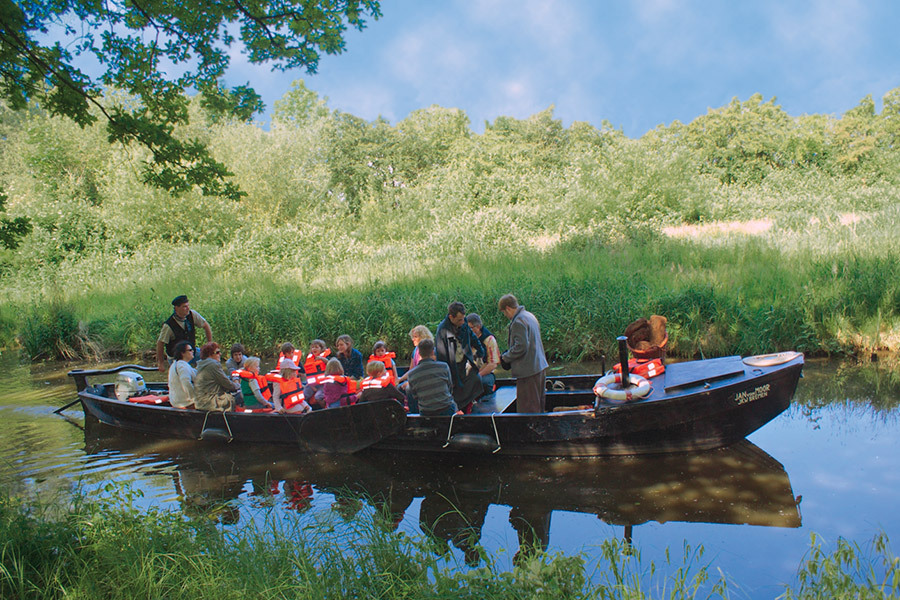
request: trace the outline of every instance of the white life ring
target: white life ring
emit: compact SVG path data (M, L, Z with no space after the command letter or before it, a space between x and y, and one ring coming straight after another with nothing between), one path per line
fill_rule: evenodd
M622 384L622 377L621 373L612 373L598 379L593 386L593 391L595 395L612 403L619 404L642 398L648 395L652 389L649 380L641 376L633 374L629 374L629 380L630 384L627 389L615 389L608 387L612 384Z

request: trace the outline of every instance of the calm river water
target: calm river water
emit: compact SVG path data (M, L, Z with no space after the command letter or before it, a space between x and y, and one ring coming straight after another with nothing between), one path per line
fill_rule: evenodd
M348 491L363 492L390 510L399 529L416 534L429 530L447 552L448 563L465 569L479 560L470 545L473 534L501 567L509 568L522 539L534 536L552 552L583 553L589 561L597 558L602 540L630 536L646 564L664 565L667 547L678 563L685 543L706 549L700 563L727 574L736 597L771 598L781 593L783 584L793 582L815 532L832 548L838 535L864 545L879 531L886 532L900 551L900 372L876 363L864 366L825 360L809 360L791 409L738 446L721 451L669 457L600 459L455 459L436 462L432 456L391 456L377 451L341 457L295 455L285 448L203 444L124 433L84 419L77 405L62 417L51 412L75 398L73 385L64 374L76 364L27 364L15 353L0 354L0 485L16 495L51 498L76 488L98 490L109 482L127 483L143 493L142 503L180 510L191 517L217 507L222 527L241 527L263 514L313 520L333 510L344 516L374 509ZM592 366L578 365L561 371L583 371Z

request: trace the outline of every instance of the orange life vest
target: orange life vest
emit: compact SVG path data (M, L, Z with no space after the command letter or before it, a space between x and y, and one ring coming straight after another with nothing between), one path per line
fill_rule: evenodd
M249 380L256 380L263 398L268 402L271 397L271 391L269 390L267 377L253 373L244 369L238 369L231 373L232 377L238 377L242 380L241 385L242 391L245 397L246 404L248 394L252 396L252 391L249 386Z
M299 350L295 350L291 355L286 357L283 353L279 353L279 359L277 365L279 369L281 364L281 363L284 358L289 358L297 367L301 366L301 361L303 358L303 352Z
M329 383L335 383L342 384L347 386L347 394L355 394L358 388L356 381L349 377L342 375L323 375L318 377L318 383L322 384Z
M303 389L303 385L300 378L296 377L287 380L277 375L277 379L273 379L280 385L280 396L283 408L287 411L304 401Z
M646 378L652 378L665 372L665 368L660 359L629 359L628 364L629 372ZM621 363L616 363L613 368L615 373L621 373Z
M330 349L326 349L324 352L316 356L311 353L307 354L303 364L303 368L307 376L324 374L327 363L326 359L330 354Z
M363 390L372 389L381 389L392 383L391 378L391 374L387 372L378 377L367 377L362 380L361 387Z
M390 383L396 384L397 382L396 367L393 359L397 356L394 352L389 352L381 356L370 355L368 359L369 362L376 360L384 363L386 372L390 377Z

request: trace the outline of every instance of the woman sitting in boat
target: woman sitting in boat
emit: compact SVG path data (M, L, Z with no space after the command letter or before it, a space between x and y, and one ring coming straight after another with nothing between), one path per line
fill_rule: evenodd
M383 363L392 384L396 384L397 382L396 368L394 359L397 355L393 352L388 352L384 341L379 340L374 345L372 354L368 359L369 362L374 361L379 361Z
M201 359L197 367L197 373L194 381L195 405L198 410L211 411L226 411L233 410L235 405L234 393L241 388L230 379L223 370L221 362L221 351L218 344L214 342L210 342L201 347Z
M429 328L424 325L417 325L410 330L409 335L413 343L414 347L409 367L410 370L417 366L420 360L419 348L418 347L421 340L427 339L433 341L434 337ZM404 392L408 389L407 377L409 370L398 378L397 382L400 390Z
M243 369L239 369L233 372L231 376L238 375L239 381L244 402L244 407L249 409L264 408L275 408L271 402L271 396L266 379L259 374L260 358L252 357L244 361L245 365Z
M279 371L279 375L273 378L273 386L272 401L278 413L306 413L312 410L310 404L305 401L303 393L303 384L301 379L298 375L299 368L292 360L281 360L281 367Z
M353 340L350 335L342 334L336 340L336 344L337 352L336 356L343 366L345 375L357 380L364 378L363 358L361 352L353 347Z
M175 345L173 352L173 362L169 368L168 377L169 401L172 406L178 408L194 408L194 379L196 375L196 371L188 362L193 359L194 350L189 340L182 340Z
M333 358L328 361L324 375L321 381L321 385L322 389L316 394L317 399L321 397L322 404L327 408L332 408L340 406L347 406L356 403L357 398L355 381L344 375L343 367L338 359Z
M390 381L390 377L385 368L384 363L378 360L372 360L367 363L366 370L368 376L362 380L361 386L362 390L357 398L359 403L371 401L390 399L394 399L404 405L406 404L406 398L404 394L398 390L394 384Z

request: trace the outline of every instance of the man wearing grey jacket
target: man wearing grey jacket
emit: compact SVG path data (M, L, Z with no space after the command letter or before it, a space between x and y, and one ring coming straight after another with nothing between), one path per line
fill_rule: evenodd
M548 366L541 339L539 323L535 316L519 305L515 296L507 294L500 299L498 305L500 311L510 320L508 336L508 350L501 355L501 365L510 365L511 375L516 378L516 411L522 413L545 412L545 371Z

